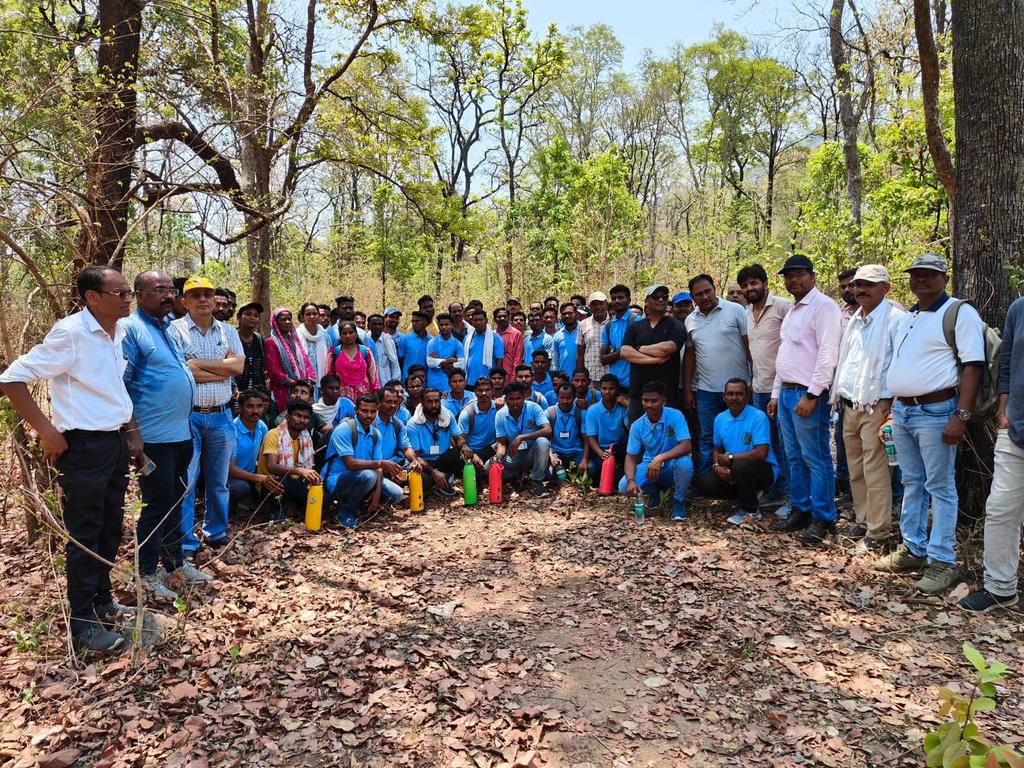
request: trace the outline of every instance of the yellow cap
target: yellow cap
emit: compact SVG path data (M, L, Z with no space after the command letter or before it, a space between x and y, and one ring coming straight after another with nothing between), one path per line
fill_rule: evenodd
M202 276L194 275L185 282L183 289L183 293L186 294L191 290L202 289L215 290L215 285L207 278Z

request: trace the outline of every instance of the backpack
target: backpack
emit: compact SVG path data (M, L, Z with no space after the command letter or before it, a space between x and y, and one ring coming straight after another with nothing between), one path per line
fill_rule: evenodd
M549 421L553 428L556 424L557 406L550 406L547 410L547 416ZM576 423L578 433L582 438L582 415L579 408L574 408L575 421Z
M362 354L367 365L369 365L369 351L362 341L358 341L358 346ZM337 343L332 350L332 359L336 361L342 349L341 343Z
M971 423L984 422L995 414L998 402L998 387L1000 368L1002 339L998 330L982 322L985 352L985 361L971 419ZM950 346L956 358L959 375L962 379L963 366L960 364L955 335L955 329L960 307L967 302L963 300L952 299L957 303L943 315L942 327L946 343Z
M339 425L346 425L350 431L352 443L353 451L357 448L359 433L355 419L351 417L346 417ZM331 465L338 456L336 453L327 458L326 464L321 473L324 476L328 475ZM371 452L376 449L379 433L375 428L372 437L372 445ZM397 433L397 422L396 424L396 435Z

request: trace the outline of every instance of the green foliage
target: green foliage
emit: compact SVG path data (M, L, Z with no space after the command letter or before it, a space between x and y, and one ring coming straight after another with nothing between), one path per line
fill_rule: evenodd
M998 768L1005 765L1011 768L1024 768L1024 757L1008 747L995 745L982 734L975 720L977 713L991 711L996 708L997 684L1004 683L1009 673L1007 666L997 661L987 663L981 653L969 643L964 643L962 652L973 668L971 693L965 696L948 688L941 688L938 693L940 703L938 716L952 718L926 735L923 745L927 768Z

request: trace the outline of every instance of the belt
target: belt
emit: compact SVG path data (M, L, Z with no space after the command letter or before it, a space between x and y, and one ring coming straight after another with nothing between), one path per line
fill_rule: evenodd
M919 396L909 397L905 397L901 396L897 398L902 404L913 406L931 404L941 402L949 399L958 395L959 391L957 387L952 387Z
M854 405L852 401L844 397L840 397L841 403L846 407L853 409Z
M783 381L782 388L787 389L808 389L807 385L803 385L798 383L784 382Z
M65 439L94 439L98 437L105 437L118 436L122 434L126 431L126 426L123 425L116 430L95 430L73 429L66 430L62 434Z
M192 406L192 412L207 415L222 412L226 407L228 403L224 403L214 406Z

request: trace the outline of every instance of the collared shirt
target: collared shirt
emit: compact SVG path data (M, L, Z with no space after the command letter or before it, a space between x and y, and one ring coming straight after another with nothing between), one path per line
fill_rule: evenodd
M532 364L533 354L537 349L542 349L548 353L549 359L553 358L553 337L542 330L539 334L534 335L532 332L524 336L524 362L527 364Z
M616 402L610 410L609 410L602 401L586 409L583 429L584 435L596 437L599 445L603 448L615 445L623 436L628 428L627 408Z
M983 364L986 358L983 325L977 310L965 303L958 312L955 330L958 358L946 341L942 326L944 314L955 305L944 292L927 310L920 310L916 304L903 319L895 340L892 361L889 367L885 385L894 397L914 397L957 386L959 379L959 364Z
M492 446L496 441L495 418L498 409L492 401L488 410L484 411L480 410L479 403L475 400L463 408L458 418L459 425L466 436L467 443L474 452Z
M695 352L695 369L692 383L693 389L718 393L723 391L727 381L735 377L750 380L750 368L743 339L747 334L747 314L744 306L720 299L707 316L698 308L687 316L684 323L687 331L687 345L693 347Z
M435 388L442 392L449 392L448 374L440 365L441 361L448 358L456 358L455 368L464 368L464 344L451 335L446 340L442 335L431 337L426 346L426 355L427 375L426 386ZM437 354L436 358L430 355Z
M400 336L398 340L398 355L402 362L402 375L403 379L407 377L410 369L413 365L419 365L426 368L427 354L427 347L432 337L425 332L422 337L411 331Z
M545 397L554 392L553 382L550 374L546 374L544 380L539 383L535 378L532 383L531 388L534 393L539 393Z
M512 416L507 406L500 409L495 417L495 424L496 438L505 438L510 442L515 438L521 435L534 432L549 423L544 408L532 401L525 401L518 418ZM529 448L533 441L524 441L520 444L520 448Z
M339 480L350 474L345 465L343 457L350 456L356 459L368 461L383 460L381 435L374 425L364 428L357 418L351 421L344 421L333 430L326 454L327 468L327 475L324 479L325 490L328 495L332 495ZM356 433L354 441L353 431L350 424L354 424Z
M548 420L552 427L551 448L555 453L571 457L578 462L583 456L582 435L582 424L585 412L579 412L574 403L568 412L562 411L560 407L556 405L550 407L547 414Z
M747 404L735 418L728 409L715 417L713 428L713 445L719 447L726 453L745 453L761 445L768 445L767 462L772 465L774 476L778 476L779 467L772 448L769 418L764 413Z
M593 316L586 318L579 323L579 332L577 338L577 346L583 349L583 360L584 366L588 371L592 380L597 381L608 372L608 367L600 362L600 348L604 329L609 323L610 315L605 318L604 322L598 322Z
M236 417L233 421L236 436L235 447L233 453L236 466L240 469L250 472L255 472L260 448L269 429L266 423L262 420L257 420L254 429L251 433L242 421L240 417Z
M126 334L122 344L126 364L123 379L134 406L134 416L144 443L169 443L191 440L190 418L195 386L194 378L177 344L168 334L169 323L164 319L154 318L137 309L122 324Z
M123 381L123 373L126 365L122 345L125 333L122 320L117 323L112 339L87 308L57 321L41 343L13 361L0 377L0 383L32 383L39 380L49 381L54 426L61 432L75 429L95 431L116 431L132 418L133 404Z
M773 386L776 369L776 359L781 340L780 333L782 322L792 306L792 302L768 292L764 305L759 314L752 304L746 307L748 315L748 342L752 361L753 383L753 391L757 393L771 393Z
M204 334L188 313L185 316L172 322L169 327L169 333L175 340L182 351L186 360L224 360L230 351L241 358L245 355L236 329L214 318L210 329ZM193 406L212 407L226 404L231 399L233 378L229 377L223 381L203 383L197 383L194 390Z
M576 366L576 350L577 338L580 328L579 323L571 332L563 327L554 334L553 341L553 349L554 353L551 370L562 370L571 375Z
M783 321L780 333L781 342L776 362L776 374L772 391L773 399L778 397L783 383L791 383L806 386L811 394L819 395L830 387L837 362L841 327L841 314L837 303L816 288L813 289L794 305Z
M453 323L452 330L452 336L457 339L461 342L464 342L467 334L469 330L469 325L464 322L463 323L461 330L456 328Z
M442 399L442 404L454 417L458 417L463 408L469 403L476 399L475 395L467 389L460 398L455 398L452 393Z
M465 360L465 367L468 384L474 384L480 377L489 376L491 366L484 365L483 358L487 333L494 330L488 327L483 335L474 333L470 341L469 352ZM504 344L498 332L493 332L493 355L492 364L504 357Z
M617 350L621 348L623 339L627 328L636 321L636 316L627 308L621 318L609 313L608 320L602 329L601 344L608 345L610 350ZM622 358L609 366L607 371L619 379L620 388L624 392L628 391L630 383L630 363Z
M680 351L686 342L687 334L684 323L676 320L670 315L664 315L653 328L648 318L640 318L630 324L622 338L621 346L630 346L637 350L644 346L671 340L679 349L664 362L652 365L644 365L630 364L629 387L629 395L640 396L644 385L651 381L661 381L668 386L668 402L678 402L678 388L675 383L679 381L680 371Z
M844 334L853 316L859 308L859 305L855 304L851 306L844 301L841 307L841 336Z
M417 455L429 462L435 462L452 446L453 442L452 438L461 436L463 432L456 419L449 414L450 418L447 427L442 427L439 422L432 422L428 420L423 423L417 423L411 420L406 424L410 443Z
M869 363L864 351L877 343L884 344L884 352L879 370L871 373L880 377L879 399L887 399L893 397L886 386L886 373L890 366L896 337L901 327L902 317L906 314L893 306L888 307L890 313L887 338L883 341L875 338L882 333L882 321L878 319L884 311L883 307L890 302L884 299L868 316L855 313L851 318L844 333L843 340L848 345L845 359L836 369L834 385L840 396L852 401L856 396L857 382L863 377L864 369Z
M406 427L394 414L388 422L383 421L378 414L375 421L375 425L381 436L381 451L383 459L400 461L405 458L404 451L411 447Z
M1006 414L1009 421L1009 437L1019 448L1024 448L1024 299L1019 298L1010 305L1004 324L1002 338L1001 357L998 386L998 393L1008 395Z
M398 380L402 378L395 338L388 334L382 332L380 337L375 341L369 333L367 343L374 355L379 381L382 386L391 380Z
M514 375L516 365L524 364L524 343L523 334L516 328L510 325L504 331L496 331L502 339L504 349L503 362L503 367L509 375Z
M638 456L642 455L642 463L649 463L655 456L673 449L679 442L691 439L684 415L677 409L665 406L658 422L652 422L646 413L631 425L627 447L627 453Z

